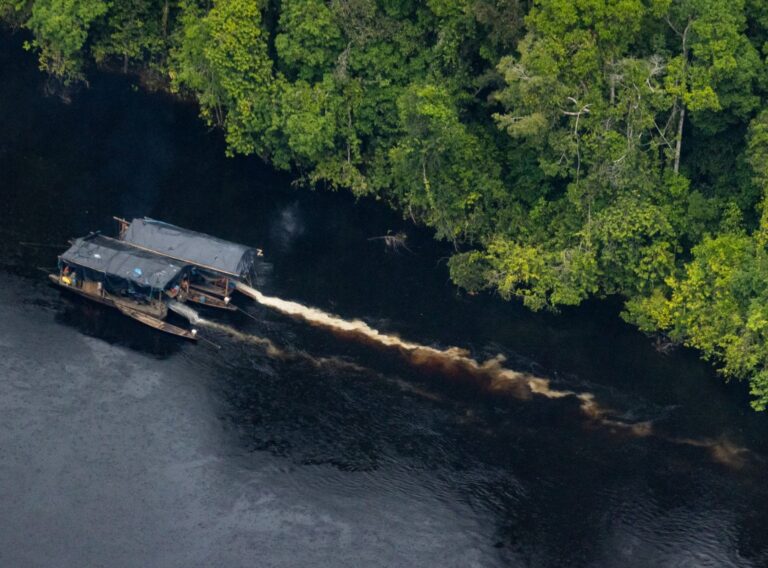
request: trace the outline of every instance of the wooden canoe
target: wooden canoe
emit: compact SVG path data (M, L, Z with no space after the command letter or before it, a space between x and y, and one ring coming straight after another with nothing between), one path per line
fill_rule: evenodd
M152 328L181 337L192 340L197 340L196 330L187 330L164 321L148 315L137 310L129 308L123 305L116 305L117 309L123 314L136 320Z
M49 274L49 279L55 284L67 290L93 301L118 309L121 313L155 329L191 340L197 340L196 331L187 330L163 321L155 316L167 314L167 308L164 304L160 307L149 305L144 305L103 294L96 293L87 287L82 288L75 286L69 285L61 281L59 276L55 274Z

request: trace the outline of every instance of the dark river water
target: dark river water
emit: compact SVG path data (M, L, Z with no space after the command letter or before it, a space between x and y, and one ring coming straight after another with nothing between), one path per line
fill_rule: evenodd
M373 200L356 202L349 194L303 190L255 159L226 159L220 135L206 130L192 106L137 89L127 78L98 74L68 102L45 94L45 79L16 37L0 39L0 561L2 567L505 566L768 566L768 417L751 412L744 384L725 385L692 351L657 352L650 340L619 321L617 302L592 303L557 316L537 314L490 296L466 297L450 285L444 261L450 250ZM267 339L294 356L277 360L261 347L210 329L201 331L221 349L165 336L106 309L65 295L47 284L45 274L69 239L96 229L113 234L112 215L154 217L265 249L267 263L260 267L260 287L265 293L311 305L433 347L465 347L478 361L504 354L507 367L550 379L556 388L589 393L620 422L653 424L650 436L588 420L573 397L520 399L489 391L471 378L413 368L399 355L300 323L241 298L238 303L254 317L205 313L208 318ZM391 253L374 237L405 230L411 252Z

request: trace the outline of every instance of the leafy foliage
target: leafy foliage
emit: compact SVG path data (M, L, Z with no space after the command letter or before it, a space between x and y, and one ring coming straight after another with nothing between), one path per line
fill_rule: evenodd
M187 25L181 28L181 37L171 73L176 88L186 88L201 93L200 101L204 117L224 126L228 143L233 152L266 154L268 149L264 139L271 126L275 83L272 73L272 62L267 53L267 44L261 24L261 9L251 0L216 0L209 12L203 15L196 5L189 3L184 6Z
M107 16L111 25L106 30L102 30L104 36L97 38L92 51L96 61L104 61L112 57L119 57L123 62L123 70L127 73L129 61L148 61L161 56L165 45L166 30L163 24L164 20L163 16L168 8L164 5L160 5L154 0L124 0L110 4Z
M98 18L106 13L109 4L103 0L45 0L32 3L31 14L25 25L34 33L34 39L29 46L40 50L40 68L47 71L67 84L82 78L81 70L84 56L83 49L88 38L91 24Z

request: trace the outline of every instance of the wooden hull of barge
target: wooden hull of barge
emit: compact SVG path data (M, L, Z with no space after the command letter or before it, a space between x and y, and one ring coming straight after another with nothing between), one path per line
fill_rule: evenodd
M216 296L199 289L197 285L191 285L189 290L186 295L185 300L186 301L213 308L222 309L230 311L235 311L238 309L233 305Z
M140 305L135 303L91 293L83 289L71 286L62 282L57 274L49 274L49 278L51 282L64 289L88 299L96 302L116 309L125 315L141 323L158 330L190 340L197 340L196 333L168 323L141 309Z

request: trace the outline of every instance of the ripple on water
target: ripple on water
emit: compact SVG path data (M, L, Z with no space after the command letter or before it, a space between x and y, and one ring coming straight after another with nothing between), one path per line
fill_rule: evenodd
M600 562L607 563L611 560L618 560L627 567L666 566L746 567L756 565L739 555L738 539L734 529L739 522L732 509L718 507L719 496L710 490L702 495L691 496L676 506L669 507L663 500L656 501L644 490L630 491L623 488L613 493L600 540L601 544Z

